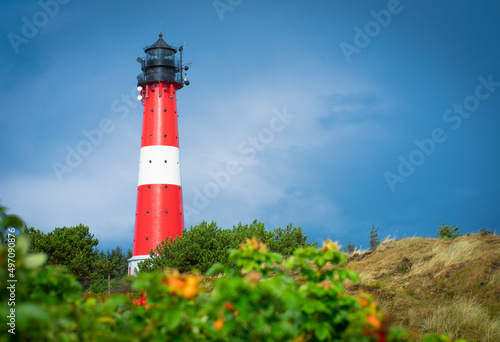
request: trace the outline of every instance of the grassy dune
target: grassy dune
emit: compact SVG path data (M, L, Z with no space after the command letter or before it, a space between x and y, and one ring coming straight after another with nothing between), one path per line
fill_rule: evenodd
M473 235L461 237L450 241L425 238L410 238L384 241L375 252L355 253L349 258L348 268L355 270L360 276L360 282L347 284L346 292L353 294L362 291L372 294L377 300L381 307L392 319L395 323L411 329L418 334L435 332L444 333L454 339L461 338L482 341L500 341L500 236L496 235L490 236Z

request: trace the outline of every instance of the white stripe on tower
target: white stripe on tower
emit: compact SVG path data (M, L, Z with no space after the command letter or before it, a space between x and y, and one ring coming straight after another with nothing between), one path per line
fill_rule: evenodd
M156 145L142 147L140 151L140 160L138 185L140 186L146 184L164 184L181 185L180 170L179 148L174 146Z

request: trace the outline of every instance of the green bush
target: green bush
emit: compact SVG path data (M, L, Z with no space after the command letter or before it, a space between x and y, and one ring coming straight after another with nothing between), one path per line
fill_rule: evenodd
M317 243L312 244L307 241L307 236L304 236L301 227L293 227L292 224L288 224L285 229L278 227L271 231L266 230L263 223L255 221L250 225L242 225L239 222L238 226L233 227L233 233L237 241L237 246L242 243L245 239L254 237L266 244L271 251L280 254L285 257L291 256L295 249L310 246L317 246Z
M201 271L205 271L217 262L227 264L228 262L228 252L229 248L235 248L239 242L234 240L233 235L230 230L224 230L218 227L215 222L209 224L204 221L200 224L195 226L188 230L184 229L181 237L173 240L171 238L164 241L157 247L155 253L152 257L141 263L140 268L141 271L150 271L167 268L176 268L182 272L186 272L196 269Z
M128 260L132 255L130 248L125 254L120 246L106 252L97 250L98 240L90 233L89 226L80 225L72 227L55 228L53 231L46 233L32 227L25 227L21 230L20 234L29 238L31 242L30 247L30 252L44 252L48 257L48 263L54 266L58 265L67 267L71 273L75 274L85 290L93 292L104 292L108 290L107 280L109 275L113 281L113 289L117 292L124 292L130 289L130 286L120 280L127 275L128 269Z
M215 222L209 224L204 221L188 230L183 230L182 236L174 240L170 238L162 242L151 255L151 257L140 264L140 270L148 272L170 268L175 268L182 272L190 272L194 270L204 272L217 262L227 266L231 264L229 257L229 250L238 247L245 239L254 237L268 245L270 250L285 256L290 256L295 249L313 245L307 242L307 236L304 236L301 227L293 227L290 223L284 230L280 227L270 231L265 229L264 224L255 220L251 225L244 225L240 223L231 230L219 228Z
M443 221L436 235L439 239L444 240L451 240L461 236L462 234L458 231L459 227L458 226L454 228L452 228L454 227L449 225L445 225Z
M348 244L344 247L343 247L341 251L349 255L351 255L356 249L356 248L355 244L354 244L349 241L348 240Z
M482 236L494 235L493 231L489 228L482 228L480 229L479 229L478 233Z
M370 247L370 251L374 251L380 245L380 241L378 235L378 231L379 227L375 228L373 224L370 233L370 241L369 243Z
M107 279L108 275L113 279L122 278L128 274L128 259L132 257L132 250L128 248L127 252L123 252L122 248L118 246L110 251L110 250L105 251L107 252L101 251L99 253L97 263L98 270L97 271L100 277Z
M80 225L72 227L55 228L52 232L46 233L32 227L25 227L20 234L26 236L31 240L30 252L44 252L48 257L48 263L51 265L65 265L74 274L78 277L78 280L86 282L91 281L97 278L96 265L96 261L99 255L96 247L99 242L89 230L89 226Z

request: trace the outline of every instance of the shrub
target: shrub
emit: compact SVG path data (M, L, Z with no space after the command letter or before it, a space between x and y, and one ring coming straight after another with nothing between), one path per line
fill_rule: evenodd
M255 238L266 244L271 251L280 254L285 257L292 256L294 249L310 246L317 246L317 242L312 244L307 241L307 236L304 236L301 227L293 227L292 224L288 224L285 229L278 227L271 231L266 230L263 223L256 220L254 220L252 224L243 226L240 222L237 226L233 227L233 232L235 239L237 242L237 246L247 239L251 238Z
M304 236L301 227L293 227L290 223L284 230L280 227L270 231L265 229L264 224L255 220L252 224L248 225L239 224L231 229L222 229L214 222L209 224L204 221L188 230L183 230L182 236L174 240L170 238L162 242L151 255L151 257L140 264L140 271L148 272L168 268L175 268L182 272L190 272L194 270L205 272L216 263L220 263L226 266L232 265L229 259L229 249L238 247L245 239L254 237L268 245L271 251L278 253L284 256L290 256L296 248L314 245L307 242L307 236Z
M97 272L101 278L106 278L107 280L108 275L113 279L125 277L128 273L128 259L132 257L132 251L133 250L129 249L124 253L121 247L118 246L110 251L109 249L105 252L100 250L96 264Z
M89 232L89 226L80 225L72 227L55 228L52 232L46 233L32 227L25 227L20 234L27 236L31 241L30 252L44 252L48 257L48 263L52 265L65 265L71 272L77 276L80 281L89 281L96 278L96 261L98 258L98 253L95 248L98 243L98 239L94 238L94 235Z
M349 255L351 255L356 250L356 246L349 241L348 240L348 244L344 247L343 247L341 251Z
M380 244L379 238L378 235L378 231L379 227L375 228L373 224L370 233L370 241L369 243L370 247L370 251L374 251Z
M454 228L452 228L454 227L449 225L445 225L443 221L436 235L439 239L444 240L451 240L461 236L462 234L458 231L459 227L458 226Z
M228 264L228 249L238 247L238 241L234 239L232 232L228 230L224 230L218 227L215 222L209 224L204 221L200 224L195 226L188 230L184 229L181 237L174 240L171 238L164 241L158 246L150 258L141 263L140 268L141 271L147 271L160 270L166 268L176 268L181 272L188 272L197 269L203 272L207 270L214 264L218 262L224 264Z
M478 233L482 236L483 236L493 235L493 233L490 228L483 228L479 229Z
M80 225L72 227L55 228L52 232L45 233L38 229L25 227L20 234L26 236L31 240L30 248L30 252L44 252L48 257L48 263L52 265L66 266L70 272L76 275L83 286L85 290L96 292L107 291L108 287L107 282L108 275L113 279L113 283L119 282L118 279L127 275L128 265L127 259L132 256L132 251L129 249L125 254L120 247L110 250L98 252L97 247L98 241L89 230L89 226ZM124 290L130 287L117 285Z

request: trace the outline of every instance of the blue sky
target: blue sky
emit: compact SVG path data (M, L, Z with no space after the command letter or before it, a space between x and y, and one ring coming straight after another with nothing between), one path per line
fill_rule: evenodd
M0 203L22 217L28 225L47 231L57 227L86 224L100 241L99 248L132 247L142 115L135 88L140 66L136 60L144 47L155 42L161 29L167 42L175 46L185 43L184 59L192 63L187 75L192 84L178 91L178 101L181 165L186 227L213 220L224 228L258 219L270 228L292 224L302 227L311 240L331 239L367 248L371 225L379 226L379 237L434 236L442 221L469 233L485 226L497 231L500 222L499 197L500 59L500 3L496 1L368 1L232 0L132 1L25 0L1 2L0 77L0 141L3 161L0 170ZM65 172L56 173L53 165L66 165ZM81 155L68 157L80 147ZM238 170L225 177L228 168Z

